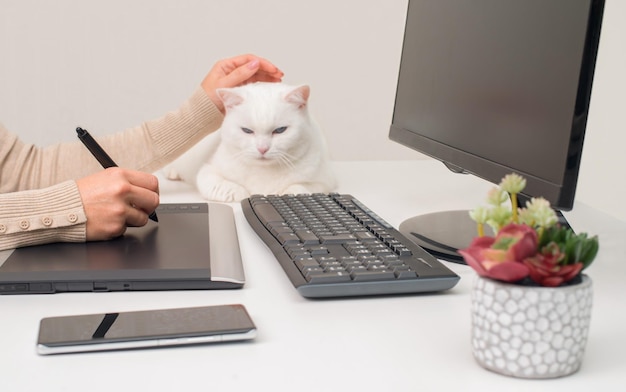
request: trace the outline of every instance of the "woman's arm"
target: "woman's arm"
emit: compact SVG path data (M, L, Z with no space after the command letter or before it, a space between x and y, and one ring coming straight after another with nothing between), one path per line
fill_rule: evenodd
M284 74L267 60L251 55L242 55L217 62L190 99L178 109L156 120L146 122L140 126L112 135L100 138L99 142L120 167L103 170L95 159L80 142L68 143L42 148L24 143L0 125L0 250L16 247L58 241L104 240L121 235L128 226L140 226L147 222L148 216L158 204L158 181L150 173L169 163L205 136L219 127L223 118L223 109L215 97L215 90L222 87L231 87L256 81L279 82Z
M146 122L140 126L125 131L99 138L99 142L120 167L147 172L153 172L173 160L205 136L220 126L223 116L202 89L198 88L191 97L177 110L171 112L156 120ZM0 126L0 193L12 192L47 187L68 180L81 178L102 170L101 166L80 141L41 148L21 142L17 137Z

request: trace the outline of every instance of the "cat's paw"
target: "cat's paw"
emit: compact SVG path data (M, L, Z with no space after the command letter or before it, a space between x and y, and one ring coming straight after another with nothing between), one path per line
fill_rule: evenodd
M249 192L245 188L238 184L227 181L221 181L208 187L199 186L199 191L203 197L209 200L223 202L238 202L250 196Z
M299 184L293 184L289 186L282 192L285 194L305 194L312 193L310 189L307 187L303 185Z
M179 181L183 179L180 175L174 168L170 167L164 167L162 171L165 176L168 180L177 181Z

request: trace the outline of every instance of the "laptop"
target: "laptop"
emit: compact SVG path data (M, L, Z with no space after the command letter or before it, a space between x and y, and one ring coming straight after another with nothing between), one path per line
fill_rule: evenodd
M232 207L226 204L210 203L161 204L157 210L159 223L149 221L147 225L139 228L128 228L123 236L109 241L78 243L58 243L27 247L0 252L0 294L12 294L107 291L164 290L226 289L242 288L245 279Z

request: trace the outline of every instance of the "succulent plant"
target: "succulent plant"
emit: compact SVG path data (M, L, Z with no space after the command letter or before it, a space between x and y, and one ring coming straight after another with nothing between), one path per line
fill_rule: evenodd
M489 207L481 206L470 212L470 217L476 221L478 229L478 235L468 247L459 251L466 261L479 275L507 282L516 282L522 284L534 284L553 287L568 283L580 275L581 271L588 267L596 257L599 249L599 241L597 236L589 237L586 233L576 234L571 228L560 225L555 212L550 206L549 202L542 198L533 198L522 208L518 207L517 195L522 191L526 184L526 179L516 174L511 174L504 177L500 185L489 192L487 199ZM495 237L485 237L483 227L487 223L495 232Z

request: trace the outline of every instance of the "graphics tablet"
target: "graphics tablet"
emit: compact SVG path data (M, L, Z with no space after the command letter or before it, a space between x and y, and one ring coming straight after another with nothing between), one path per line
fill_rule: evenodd
M159 224L151 221L143 227L127 229L124 235L111 241L76 243L58 243L27 247L0 252L0 294L50 293L80 291L182 290L203 289L229 289L242 287L245 280L232 207L224 204L208 203L187 203L183 204L163 204L157 209Z

